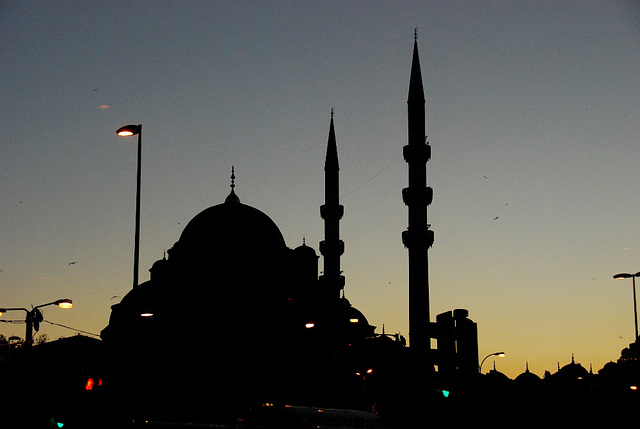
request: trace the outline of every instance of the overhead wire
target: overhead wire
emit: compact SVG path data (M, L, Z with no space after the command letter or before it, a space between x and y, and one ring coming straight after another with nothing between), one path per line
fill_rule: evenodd
M97 337L99 338L100 336L101 335L97 334L86 331L71 327L63 325L58 323L52 322L48 320L44 320L44 322L60 327L72 330L77 332Z
M344 194L341 195L340 198L343 198L351 194L360 189L372 181L383 172L397 161L402 155L399 155L376 173L360 185Z

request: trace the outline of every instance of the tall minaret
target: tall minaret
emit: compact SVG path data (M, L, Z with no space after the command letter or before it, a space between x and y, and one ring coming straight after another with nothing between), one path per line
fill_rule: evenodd
M432 202L433 192L426 182L426 162L430 159L431 148L426 140L425 131L425 102L418 51L417 32L414 36L414 44L408 98L408 144L403 149L404 158L408 165L408 178L409 186L402 191L403 201L408 207L408 229L402 233L403 244L408 248L409 264L409 332L410 348L426 368L433 368L430 355L430 322L428 272L428 249L433 244L434 236L427 222L427 206Z
M327 150L324 169L325 173L325 204L320 207L320 213L325 225L325 239L320 242L320 251L324 260L324 272L320 279L323 288L330 298L340 299L340 292L344 286L344 277L341 273L340 264L340 258L344 251L344 242L340 240L339 227L339 222L344 212L344 207L339 204L339 169L337 149L334 127L333 110L332 108Z

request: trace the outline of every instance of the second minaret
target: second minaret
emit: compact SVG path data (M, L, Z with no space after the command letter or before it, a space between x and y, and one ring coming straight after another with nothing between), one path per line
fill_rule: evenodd
M320 213L324 223L324 240L320 242L319 248L324 260L324 271L320 278L322 286L329 297L336 300L340 298L340 292L343 288L345 283L340 267L340 258L344 251L344 243L340 238L339 223L344 213L344 207L339 204L339 166L336 140L335 135L333 113L332 109L327 149L324 169L325 173L325 203L320 208Z

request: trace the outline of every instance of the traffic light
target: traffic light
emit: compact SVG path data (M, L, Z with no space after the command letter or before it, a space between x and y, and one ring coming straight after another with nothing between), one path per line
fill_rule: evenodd
M91 377L89 378L88 378L85 384L85 390L88 391L94 390L96 388L102 385L102 379L98 377L95 378Z
M55 417L51 417L50 421L49 419L49 425L50 423L51 427L58 428L62 428L64 427L64 423L57 418Z
M450 390L446 389L435 388L436 395L442 395L442 397L447 398L449 397L451 393Z
M37 309L32 310L33 314L33 328L35 332L39 331L40 322L42 322L44 318L40 310L36 308Z

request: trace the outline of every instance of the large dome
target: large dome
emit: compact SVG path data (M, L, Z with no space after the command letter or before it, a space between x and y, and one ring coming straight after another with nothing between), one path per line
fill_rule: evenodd
M227 253L254 248L261 252L278 251L287 248L284 239L278 227L266 214L255 208L241 203L232 191L224 203L207 208L192 219L183 230L178 243L181 252L209 254L213 252Z

